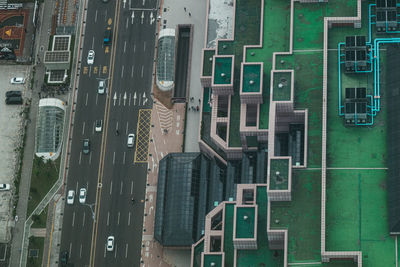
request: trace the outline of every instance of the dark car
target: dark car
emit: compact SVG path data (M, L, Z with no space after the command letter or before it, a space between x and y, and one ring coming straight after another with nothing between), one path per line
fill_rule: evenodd
M13 104L17 105L18 104L23 104L23 100L21 96L13 96L11 97L7 97L5 101L5 103L9 105Z
M7 97L5 98L14 97L20 97L22 96L22 92L21 91L17 91L13 90L14 91L7 91L5 95Z
M82 150L84 154L89 154L90 150L90 140L88 139L84 139L83 142L83 148Z
M61 252L60 256L60 260L61 266L67 266L68 262L69 255L68 251L64 251L62 252Z

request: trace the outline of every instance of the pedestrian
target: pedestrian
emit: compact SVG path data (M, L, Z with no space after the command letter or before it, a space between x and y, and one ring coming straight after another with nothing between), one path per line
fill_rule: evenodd
M191 17L191 13L189 11L189 17Z
M199 106L198 107L197 105L196 110L199 111Z
M186 7L184 7L184 11L186 12Z
M201 103L201 99L199 98L198 102L199 100L199 105Z

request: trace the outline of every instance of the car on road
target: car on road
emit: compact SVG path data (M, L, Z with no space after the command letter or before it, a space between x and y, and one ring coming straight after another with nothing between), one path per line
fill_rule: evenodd
M128 147L132 147L134 146L135 138L135 134L132 133L128 135L127 144Z
M80 190L79 197L79 201L82 205L83 204L86 202L86 196L87 190L85 188L81 188Z
M12 79L11 77L10 83L13 84L24 84L25 82L25 78L21 77L13 77Z
M6 191L10 190L10 184L0 184L0 191Z
M96 120L95 129L96 132L101 132L102 130L102 120Z
M83 148L82 150L84 154L89 154L90 150L90 140L88 139L84 139L83 142Z
M61 266L67 266L68 262L69 255L68 251L64 251L62 252L61 252L60 256L60 260Z
M94 50L89 50L87 60L87 64L90 65L94 64L95 54Z
M70 205L74 204L75 191L73 190L69 190L67 196L67 204L71 204Z
M113 251L114 247L114 236L109 236L107 239L107 245L106 243L107 251Z
M105 90L105 82L104 80L100 80L98 86L98 94L104 94Z
M12 91L7 91L5 94L6 98L13 97L20 97L22 96L22 92L21 91L11 90Z

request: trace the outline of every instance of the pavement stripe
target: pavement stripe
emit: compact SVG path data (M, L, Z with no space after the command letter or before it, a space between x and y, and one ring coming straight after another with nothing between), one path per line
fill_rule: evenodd
M150 109L140 109L139 112L139 118L137 126L137 133L136 150L134 162L137 163L147 163L148 159L149 148L150 128L151 122L152 110Z

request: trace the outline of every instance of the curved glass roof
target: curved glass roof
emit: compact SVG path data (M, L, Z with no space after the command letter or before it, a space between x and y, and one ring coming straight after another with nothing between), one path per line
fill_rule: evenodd
M64 116L65 115L64 104L61 100L55 99L42 99L39 103L38 121L36 127L36 154L39 156L43 156L46 158L50 158L54 159L58 157L58 153L60 150L63 136Z
M166 29L160 32L160 37L158 41L158 45L157 64L156 68L157 80L157 84L161 90L168 90L172 89L174 83L175 55L175 31L171 29Z

